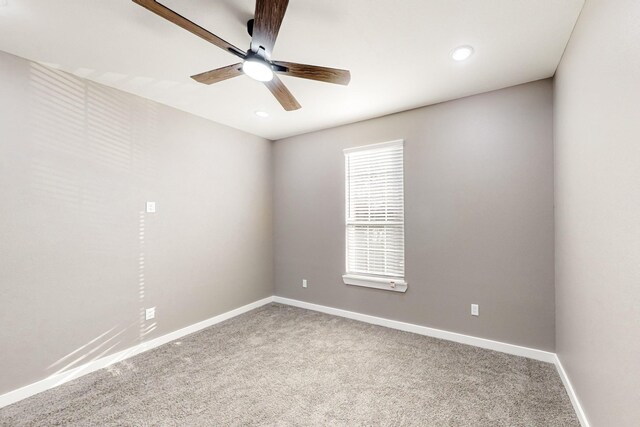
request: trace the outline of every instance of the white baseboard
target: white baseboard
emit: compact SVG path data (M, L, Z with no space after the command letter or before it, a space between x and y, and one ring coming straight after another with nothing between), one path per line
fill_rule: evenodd
M390 328L399 330L461 343L514 355L525 357L549 363L555 363L556 359L556 353L506 343L447 331L388 319L330 307L282 297L274 296L273 302L321 312Z
M558 356L556 354L555 359L555 365L571 401L573 407L576 413L578 419L582 427L590 427L588 420L580 402L571 383L567 374Z
M44 379L7 393L0 396L0 408L67 382L136 355L221 322L272 302L274 297L268 297L249 304L167 334L111 355L103 357L64 372L52 375Z

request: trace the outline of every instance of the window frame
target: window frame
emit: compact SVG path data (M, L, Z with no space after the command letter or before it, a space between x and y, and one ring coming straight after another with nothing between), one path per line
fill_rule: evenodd
M342 275L343 281L346 285L366 287L384 290L405 293L408 287L408 284L405 279L406 274L405 256L404 231L405 226L404 211L404 139L390 141L349 148L343 150L345 158L345 218L344 222L345 248L345 269L346 273ZM403 277L384 276L372 274L349 273L349 226L353 224L349 224L350 202L350 182L348 156L350 153L394 147L398 146L402 147L402 182L403 186L402 197L402 236Z

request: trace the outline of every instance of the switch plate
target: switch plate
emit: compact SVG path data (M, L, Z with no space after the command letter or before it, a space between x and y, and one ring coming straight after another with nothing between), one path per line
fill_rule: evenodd
M145 320L150 320L155 318L155 307L150 307L152 308L147 308L145 311Z
M146 202L146 212L149 213L155 213L156 211L156 203L154 202L148 201L150 202Z
M479 305L477 304L471 304L471 315L475 316L479 316Z
M308 286L307 280L305 279L303 279L302 284L303 288L307 288Z

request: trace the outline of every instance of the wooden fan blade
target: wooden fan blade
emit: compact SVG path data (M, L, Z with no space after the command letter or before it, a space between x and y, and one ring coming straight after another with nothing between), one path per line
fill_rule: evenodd
M246 55L243 51L203 28L177 13L154 0L133 0L134 2L163 18L183 28L209 42L239 57L244 59Z
M273 64L277 66L275 70L275 71L285 75L302 78L343 85L348 85L351 79L350 72L346 70L325 67L310 65L279 61L273 61ZM285 69L280 71L277 67L281 67Z
M295 98L286 87L282 81L275 75L274 75L272 80L264 83L274 96L276 98L286 111L291 111L296 110L301 108L301 106Z
M288 0L256 0L256 4L251 45L251 50L257 53L260 47L263 47L269 57L272 51L283 19L288 5Z
M242 63L235 64L194 75L190 77L200 83L209 85L215 83L235 77L243 74L242 69Z

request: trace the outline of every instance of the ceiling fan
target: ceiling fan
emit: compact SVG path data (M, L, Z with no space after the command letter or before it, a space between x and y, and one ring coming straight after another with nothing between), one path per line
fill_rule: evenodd
M256 0L255 17L247 23L247 29L251 37L250 49L245 52L170 9L154 0L132 0L137 4L236 56L240 58L242 62L194 75L190 77L203 84L212 84L244 74L258 81L263 82L285 110L290 111L301 108L299 103L275 73L301 78L343 85L348 85L350 78L350 72L346 70L280 61L271 60L271 54L283 19L288 5L288 0Z

